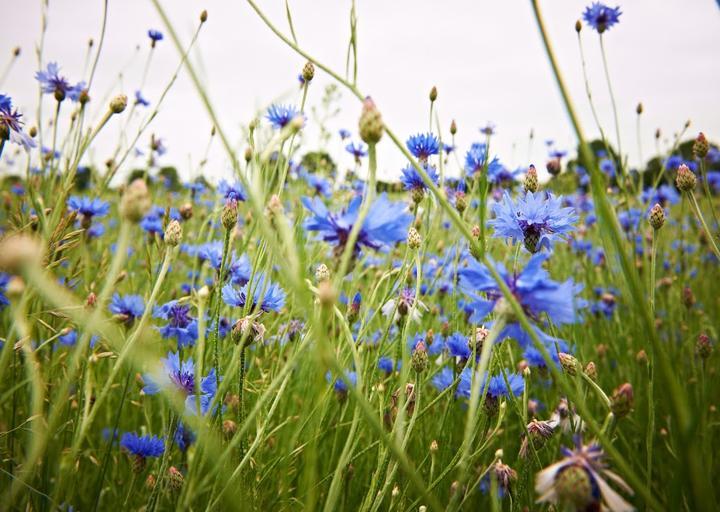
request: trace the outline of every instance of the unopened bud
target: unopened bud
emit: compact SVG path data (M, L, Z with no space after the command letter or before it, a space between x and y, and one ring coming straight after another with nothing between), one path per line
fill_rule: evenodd
M649 215L649 222L651 226L654 230L658 230L664 225L665 219L665 214L663 208L659 204L655 204L651 209Z
M438 94L438 92L436 86L433 86L430 91L429 96L430 101L432 102L436 101Z
M176 467L172 466L168 469L168 483L169 489L173 492L177 492L181 490L184 482L184 477L180 471Z
M709 144L703 132L700 132L696 138L693 144L693 153L696 158L702 159L706 157L709 150Z
M696 185L697 179L695 175L685 164L681 164L678 169L676 179L676 184L678 188L681 192L693 191Z
M364 101L359 121L359 134L364 143L371 145L377 144L380 140L384 130L384 126L381 115L375 104L371 98L367 97Z
M643 104L640 102L639 102L636 107L636 113L639 115L643 113Z
M237 203L234 201L228 201L225 205L222 212L221 219L224 228L228 231L232 229L237 225L238 217L238 212Z
M450 134L454 136L457 132L457 125L455 120L453 119L450 126Z
M539 184L537 175L537 171L534 165L531 164L529 167L524 179L523 185L526 192L530 192L535 193L539 188Z
M417 373L421 373L427 369L428 363L428 356L426 348L424 342L420 341L415 347L411 357L411 364L413 368Z
M200 19L201 23L205 23L206 22L208 18L208 14L207 10L203 10L200 15Z
M128 100L127 96L123 94L120 94L111 100L110 105L110 110L115 114L119 114L123 112L127 106Z
M698 339L696 345L696 354L703 359L708 359L712 353L713 348L712 343L708 335L703 333L698 336Z
M578 33L580 33L582 29L582 24L580 20L577 20L575 23L575 31Z
M579 367L579 363L577 359L573 356L569 354L563 352L559 352L558 356L562 367L565 372L572 376L577 375L577 371Z
M192 203L188 202L180 206L179 211L179 212L181 216L184 220L189 220L193 215L193 207Z
M625 383L615 389L610 400L611 402L611 410L617 418L621 418L627 416L632 409L634 401L633 390L631 383Z
M588 362L584 370L585 375L587 375L591 380L596 381L597 379L597 371L595 363L591 361L592 362Z
M311 81L314 77L315 73L315 67L312 62L308 61L304 66L302 72L302 76L303 80L307 83Z
M457 211L462 214L467 208L467 201L464 192L458 191L455 194L455 206Z

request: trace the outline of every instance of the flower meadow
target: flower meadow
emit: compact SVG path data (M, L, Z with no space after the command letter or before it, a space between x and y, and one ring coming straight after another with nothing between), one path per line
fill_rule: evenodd
M614 129L597 126L601 139L587 140L572 101L593 101L568 95L537 0L529 3L578 144L564 149L548 140L548 160L510 170L494 149L494 125L483 126L469 148L456 145L457 124L441 125L435 109L443 94L434 87L427 96L430 125L397 135L381 106L357 86L355 1L352 6L347 71L335 71L297 45L289 4L287 34L252 0L247 1L266 27L303 60L295 99L271 104L247 124L240 150L228 138L188 53L213 14L202 11L192 41L181 41L158 0L152 1L165 25L147 30L147 52L163 44L177 47L177 70L159 98L145 97L140 89L99 102L103 94L93 88L94 65L82 76L66 72L61 62L43 62L27 85L39 89L38 111L18 110L11 91L0 91L0 146L2 177L0 230L0 510L553 510L557 511L716 510L719 437L717 358L719 257L720 148L689 124L641 168L629 168L613 103ZM218 180L207 167L197 179L185 181L156 162L166 147L151 125L180 71L189 75L214 125L210 138L222 146L233 177ZM322 73L357 100L357 124L335 131L307 112L322 93L313 89L315 76ZM594 2L578 14L577 35L588 44L602 44L623 21L621 7ZM378 174L379 144L394 148L406 160L398 182L384 182ZM354 168L337 166L340 157L301 138L313 124L353 157ZM97 134L121 126L119 148L109 156L93 150ZM142 153L146 166L128 170L128 157ZM89 51L90 63L102 58L102 41Z

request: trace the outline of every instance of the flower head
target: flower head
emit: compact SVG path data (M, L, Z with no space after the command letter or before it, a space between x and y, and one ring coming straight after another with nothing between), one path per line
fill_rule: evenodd
M538 322L543 313L548 315L551 321L557 325L577 322L579 318L578 309L585 306L585 302L576 296L582 288L571 279L561 283L552 280L547 272L542 266L549 256L543 253L539 253L532 256L523 270L519 273L509 274L501 264L494 264L496 270L503 279L528 316ZM472 312L470 322L478 323L485 319L502 297L502 293L486 266L472 258L466 267L460 271L460 288L474 300L469 306Z
M88 219L92 219L94 217L104 217L109 212L110 204L97 198L92 199L87 197L71 196L67 201L67 205L68 209L75 211L79 214Z
M10 304L9 300L7 298L4 294L10 281L10 275L2 272L0 272L0 311L5 307Z
M131 323L143 314L145 308L143 298L139 295L126 295L122 296L117 293L115 293L108 308L110 312L123 318L125 323Z
M432 155L438 154L439 150L439 141L437 137L431 133L427 133L423 134L417 134L412 136L407 140L406 145L410 152L418 159L425 161Z
M190 305L186 304L182 304L175 299L161 306L154 308L153 317L168 320L168 324L158 328L162 338L176 338L180 348L190 345L193 345L198 336L198 330L197 321L190 316Z
M219 182L218 189L219 195L226 201L235 201L237 202L246 200L246 194L244 188L240 182L238 181L231 183L223 179Z
M367 156L367 148L361 143L355 143L351 142L344 148L347 152L354 156L355 159L358 160L363 157Z
M253 284L252 288L252 309L258 308L264 312L274 311L279 312L285 304L286 294L279 285L270 281L265 275L261 274ZM230 306L244 308L246 305L251 283L247 283L238 291L230 284L225 285L222 290L222 296L225 303Z
M413 191L418 190L427 190L428 188L424 181L416 169L411 165L409 165L402 170L402 175L400 179L403 184L405 190ZM439 176L434 166L425 165L424 168L433 183L437 185L439 178Z
M120 446L130 454L144 458L151 457L160 457L164 452L164 441L163 439L153 435L140 436L133 432L127 432L121 437Z
M632 491L618 475L607 469L603 461L604 453L598 444L583 445L578 435L576 439L576 446L574 450L563 448L564 459L549 466L536 475L535 491L541 496L536 500L540 503L553 503L572 507L578 510L608 510L612 512L628 512L635 509L610 487L603 477L608 478L626 493L633 495Z
M57 101L62 101L68 96L73 102L78 100L81 92L85 87L85 82L80 82L72 87L66 78L59 75L59 67L56 62L52 62L47 65L47 69L36 72L35 77L41 84L42 93L53 94Z
M149 29L147 33L151 41L151 45L154 47L157 42L163 40L164 36L162 32L153 29Z
M584 21L600 34L619 22L619 18L621 14L620 7L611 8L599 2L594 2L589 6L587 7L583 14Z
M496 217L488 222L494 229L494 236L511 238L515 242L522 241L527 249L534 253L544 248L550 249L553 242L563 239L564 235L574 230L573 225L578 219L573 208L562 206L562 200L549 193L541 192L529 192L513 201L506 190L502 201L495 204L493 208Z
M21 145L27 150L37 146L36 142L27 134L23 130L24 121L21 121L22 114L18 113L12 106L12 101L10 97L0 93L0 140L8 140L14 144Z
M300 114L298 110L294 106L290 105L273 104L267 109L266 117L275 129L282 129L291 122L294 118Z
M412 220L412 215L407 212L407 208L404 203L392 202L388 199L386 194L382 194L372 204L360 230L354 249L357 253L364 246L375 250L387 248L400 241L405 240L409 224ZM355 196L346 209L338 213L330 212L322 201L318 198L302 198L303 205L313 214L305 220L304 226L307 231L317 232L324 241L334 244L337 250L341 251L347 242L353 226L357 220L362 199L360 196Z

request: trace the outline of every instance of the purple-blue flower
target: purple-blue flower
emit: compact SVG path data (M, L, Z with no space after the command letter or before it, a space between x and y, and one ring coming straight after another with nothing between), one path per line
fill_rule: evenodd
M132 432L127 432L121 437L120 446L133 455L144 458L151 457L160 457L164 452L164 439L151 435L140 436L136 433Z
M281 310L285 303L286 294L278 284L272 282L261 274L253 284L252 295L253 301L251 305L251 309L258 308L265 312L273 311L277 312ZM251 283L247 283L238 291L230 284L225 285L222 290L222 296L225 303L230 306L243 308L246 306L249 289Z
M163 40L164 36L162 32L153 29L149 29L147 33L151 41L151 45L154 47L157 42Z
M562 207L562 199L545 192L529 192L513 201L506 190L502 201L495 203L493 209L496 217L487 223L494 228L494 236L501 238L510 238L514 243L522 241L527 249L531 252L537 252L543 248L550 249L555 241L561 240L574 229L573 224L579 220L572 207Z
M67 205L68 209L75 211L87 219L91 219L94 217L104 217L109 212L110 206L108 202L96 198L92 199L87 197L71 196L67 201Z
M599 2L594 2L589 6L587 7L583 14L583 20L600 34L619 22L619 18L621 14L620 7L611 8Z
M406 141L406 145L409 151L418 159L425 161L432 155L438 154L439 150L439 140L433 133L426 133L424 134L417 134L412 136Z
M122 296L116 292L112 298L111 302L108 307L111 313L116 315L120 315L124 318L124 322L129 324L142 315L145 309L143 298L139 295L126 295Z
M222 198L226 201L235 201L237 202L246 200L246 194L242 184L238 181L231 183L223 179L220 182L218 186L218 192Z
M532 256L523 270L518 274L509 274L501 264L494 264L495 268L520 304L526 314L537 323L541 322L543 313L547 315L553 323L557 325L574 323L580 319L578 309L585 306L585 301L577 297L582 287L570 279L560 283L551 279L548 272L541 266L550 257L544 253L539 253ZM498 300L502 297L502 293L485 265L472 258L468 262L468 266L460 270L460 288L473 300L468 306L473 311L469 322L480 323L492 312Z
M0 272L0 311L5 307L10 304L9 300L7 298L4 294L6 292L7 286L10 280L10 276L8 274Z
M279 129L283 128L292 121L293 118L300 114L299 112L294 106L290 105L273 104L267 109L266 117L275 128Z
M59 67L56 62L52 62L47 65L47 69L36 72L35 77L41 85L42 92L46 94L53 94L57 101L63 101L67 96L73 101L77 101L81 92L85 86L85 82L80 82L72 87L66 78L59 75Z
M400 241L405 240L412 217L404 203L390 201L383 192L372 204L360 230L354 249L357 253L364 246L375 250L387 248ZM350 233L357 219L362 200L361 196L356 196L351 201L346 210L336 213L329 211L324 203L318 198L302 198L303 205L313 214L305 220L304 226L307 231L318 232L321 239L334 245L338 250L342 250L347 242Z
M186 304L181 304L176 299L161 306L154 308L153 317L167 320L169 324L159 327L159 332L163 338L176 338L179 348L194 344L198 336L198 330L197 321L190 314L190 305Z
M413 191L414 190L427 190L428 188L420 175L412 165L409 165L402 170L402 175L400 179L403 184L405 190ZM424 169L434 184L438 184L439 176L434 166L425 165Z
M12 106L12 101L10 97L0 93L0 138L7 140L15 144L23 146L27 150L36 147L36 142L27 134L23 130L24 121L21 121L22 114L18 113Z
M356 161L363 157L367 156L367 150L365 146L361 143L356 143L350 142L345 148L346 151L355 157Z

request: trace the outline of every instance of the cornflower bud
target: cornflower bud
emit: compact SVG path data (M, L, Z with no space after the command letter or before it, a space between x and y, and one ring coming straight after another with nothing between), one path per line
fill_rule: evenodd
M384 126L381 115L375 104L371 98L368 97L364 100L361 115L359 121L359 130L360 138L367 144L377 144L380 140L384 130Z
M313 80L315 73L315 67L312 62L308 61L304 66L302 72L302 77L305 82L308 83Z
M208 18L208 14L207 10L203 10L200 15L200 19L201 23L205 23L206 22Z
M580 20L577 20L575 23L575 31L578 33L580 33L582 29L582 24Z
M415 347L411 357L411 363L413 368L417 373L421 373L427 369L428 363L428 356L426 348L424 342L420 341Z
M177 492L181 489L184 482L184 478L181 472L175 467L171 466L168 470L168 484L171 491Z
M452 120L450 127L450 134L454 136L457 132L457 125L455 120Z
M234 228L237 224L238 219L238 215L237 202L232 200L228 200L225 205L222 212L221 219L223 226L228 231Z
M111 100L110 105L110 110L115 114L119 114L123 112L127 106L128 100L127 96L123 94L120 94Z
M629 383L625 383L615 389L610 400L611 402L611 410L617 418L622 418L628 415L633 408L634 398L632 385Z
M696 185L697 179L695 175L685 164L681 164L678 169L676 179L676 184L678 188L681 192L686 192L694 190Z
M539 188L539 184L537 175L537 171L534 165L531 164L529 167L524 179L523 185L526 192L530 192L535 193Z
M709 150L709 144L703 132L700 132L696 138L694 142L692 150L696 158L703 159L706 157Z
M436 101L438 94L438 92L436 86L433 86L430 91L429 96L430 101L432 102Z
M572 376L577 375L578 368L580 367L578 360L573 356L569 354L563 352L559 352L558 356L562 367L565 372Z
M702 332L698 337L696 345L696 354L704 360L708 359L712 353L713 348L712 343L708 335Z
M655 204L651 209L649 215L649 222L651 226L654 230L658 230L664 225L665 219L665 214L663 208L659 204Z
M636 109L636 113L639 115L641 115L643 112L643 105L640 101L637 105Z

